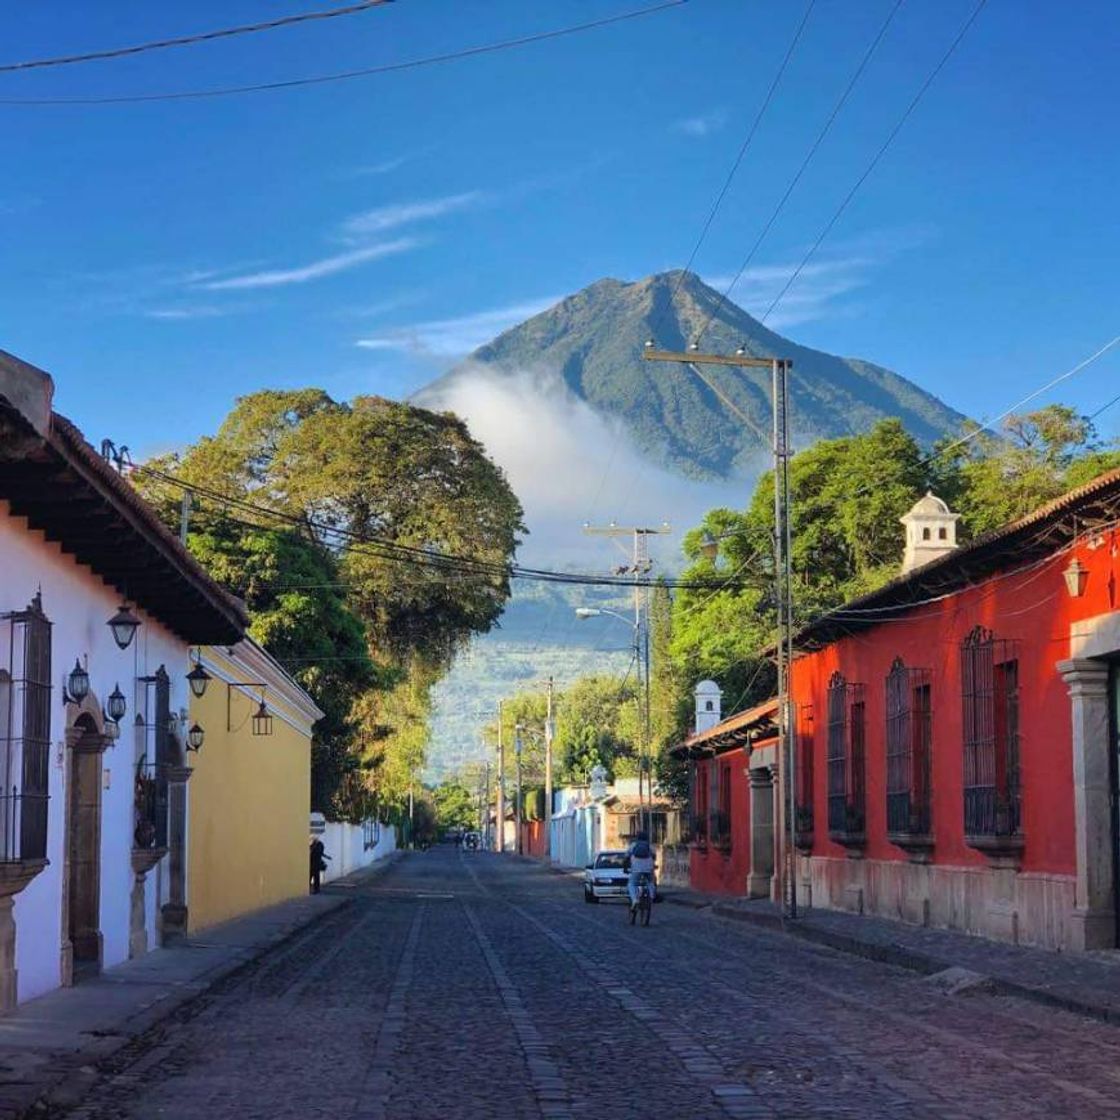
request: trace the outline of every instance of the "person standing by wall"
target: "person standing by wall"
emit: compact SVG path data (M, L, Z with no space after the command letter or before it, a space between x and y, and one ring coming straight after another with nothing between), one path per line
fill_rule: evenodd
M320 892L322 872L326 870L330 857L325 854L325 848L321 840L317 837L312 837L309 852L310 873L311 893L315 894Z

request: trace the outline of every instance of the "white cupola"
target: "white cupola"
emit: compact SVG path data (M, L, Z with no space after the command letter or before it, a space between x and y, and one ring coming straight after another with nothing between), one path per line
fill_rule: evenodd
M927 492L900 521L906 528L906 540L902 570L904 574L957 549L956 528L960 515L950 511L946 503L931 492Z
M697 685L694 691L696 707L695 724L695 731L699 733L710 729L721 721L721 704L722 692L717 684L711 680L704 680Z

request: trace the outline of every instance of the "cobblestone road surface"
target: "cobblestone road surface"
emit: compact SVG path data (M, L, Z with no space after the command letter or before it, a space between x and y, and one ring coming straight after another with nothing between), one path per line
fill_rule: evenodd
M83 1105L65 1115L77 1120L381 1120L431 1120L462 1117L903 1118L1120 1117L1120 1029L983 992L947 995L928 979L672 905L657 906L650 929L630 928L623 904L584 905L578 882L513 859L436 849L408 856L382 877L353 891L353 903L210 993L158 1032L117 1057Z

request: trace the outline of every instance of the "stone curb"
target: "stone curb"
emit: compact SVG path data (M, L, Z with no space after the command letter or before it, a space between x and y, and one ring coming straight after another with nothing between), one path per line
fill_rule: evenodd
M821 928L799 921L786 921L778 913L752 912L730 905L690 899L680 896L667 896L669 901L698 909L708 908L718 917L747 923L876 962L895 966L924 975L932 975L960 965L959 961L908 948L899 944L884 944ZM1018 998L1103 1021L1115 1025L1120 1025L1120 1015L1115 1008L1080 997L1026 984L988 973L984 978L995 993Z
M0 1090L0 1120L40 1120L51 1115L56 1107L68 1108L77 1105L101 1075L99 1066L159 1027L177 1013L206 997L218 984L232 979L266 955L293 940L324 919L352 905L354 898L341 895L314 913L297 919L250 947L235 950L229 959L192 979L160 993L153 1001L117 1029L91 1035L89 1042L78 1050L62 1054L46 1063L27 1082L6 1084ZM399 850L375 863L324 885L326 891L340 884L356 885L377 877L406 854Z

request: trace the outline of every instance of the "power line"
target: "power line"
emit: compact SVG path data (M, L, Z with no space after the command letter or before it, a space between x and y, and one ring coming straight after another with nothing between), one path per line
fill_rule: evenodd
M0 64L0 73L17 72L64 66L131 56L169 48L181 47L238 36L270 31L306 22L325 20L360 13L389 3L393 0L364 0L349 6L306 12L262 22L154 41L123 47L67 56L60 56L14 63Z
M765 323L777 305L785 296L833 228L865 181L871 174L934 81L961 43L984 7L987 0L979 1L957 35L917 92L900 118L866 168L849 191L816 240L761 318L761 322Z
M698 342L724 305L755 256L832 127L851 93L861 77L904 1L897 0L869 46L820 131L808 150L802 162L733 278L724 291L694 340Z
M310 517L291 514L233 497L143 465L132 465L131 473L142 473L220 504L279 521L292 527L314 530L336 539L336 543L346 545L351 552L396 562L431 568L448 574L620 588L644 588L656 586L657 580L566 572L491 561L407 545L322 522ZM699 580L665 580L666 585L673 589L708 590L717 585L715 581ZM236 517L227 512L224 516L232 523L254 528L268 528L259 523ZM289 585L283 589L296 590L300 585ZM338 587L354 586L340 581ZM323 583L308 586L328 586Z
M482 45L399 62L286 80L203 89L131 94L28 98L1 98L0 105L37 107L44 106L94 106L175 101L222 97L334 83L424 67L502 51L584 32L648 16L685 4L689 0L664 0L654 6L632 10L596 20Z
M810 1L797 27L783 59L751 124L722 186L716 197L685 265L672 290L667 304L654 325L653 333L656 337L664 316L672 306L678 294L685 275L691 268L706 238L750 146L773 99L779 84L794 54L815 5L815 0Z

